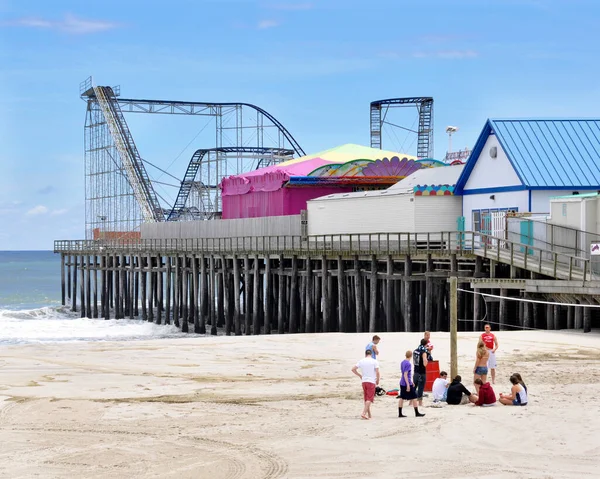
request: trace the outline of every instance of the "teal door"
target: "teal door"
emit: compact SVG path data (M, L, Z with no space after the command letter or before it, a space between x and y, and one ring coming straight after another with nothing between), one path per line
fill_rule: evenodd
M457 233L457 243L460 249L464 249L465 245L465 234L463 233L465 230L465 216L461 216L457 218L457 231L460 233Z
M527 245L533 245L533 222L526 220L520 223L520 243ZM521 245L520 249L523 254L525 251L525 247ZM533 250L528 248L528 254L533 255Z

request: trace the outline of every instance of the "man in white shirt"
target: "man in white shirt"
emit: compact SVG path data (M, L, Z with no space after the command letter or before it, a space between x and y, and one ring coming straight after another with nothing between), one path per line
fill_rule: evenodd
M372 351L368 348L365 352L365 358L361 360L352 368L352 372L362 380L362 385L364 401L364 407L361 418L367 420L372 418L370 406L374 400L376 386L379 385L380 379L380 374L378 361L372 358Z
M440 377L435 379L432 387L432 391L434 402L435 404L442 401L446 401L447 393L447 389L450 383L450 382L447 378L447 374L444 370L440 372Z

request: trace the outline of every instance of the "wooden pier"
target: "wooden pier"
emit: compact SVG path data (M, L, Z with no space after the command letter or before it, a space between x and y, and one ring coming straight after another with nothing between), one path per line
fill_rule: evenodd
M446 232L445 233L348 235L303 238L299 236L218 238L181 240L55 241L55 252L61 254L61 300L84 318L139 318L159 324L173 324L185 332L216 334L221 327L227 335L287 333L449 330L449 277L458 277L459 284L458 303L459 330L480 330L483 320L501 324L500 328L525 327L556 329L569 327L590 330L593 312L590 308L554 306L505 300L508 296L547 298L542 292L527 293L524 281L547 278L552 265L555 276L585 283L590 274L588 260L552 253L549 260L542 252L520 252L518 243L494 242L478 233ZM586 301L595 305L594 297L582 293L570 294L563 291L562 296L575 304ZM470 292L487 292L500 298L484 298Z

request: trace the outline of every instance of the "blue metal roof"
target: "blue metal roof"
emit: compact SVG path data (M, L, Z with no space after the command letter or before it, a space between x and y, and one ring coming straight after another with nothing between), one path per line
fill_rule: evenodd
M563 188L600 189L600 119L490 119L486 123L456 185L457 194L461 194L490 133L495 134L523 185L529 189L559 189Z

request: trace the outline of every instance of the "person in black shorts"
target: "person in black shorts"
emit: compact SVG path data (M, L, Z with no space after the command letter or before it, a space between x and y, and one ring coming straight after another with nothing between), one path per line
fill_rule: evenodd
M422 406L423 400L423 393L426 382L426 368L428 363L429 351L427 348L427 339L421 339L419 347L413 351L414 375L414 380L419 406Z
M419 413L416 398L417 398L416 389L412 377L412 366L410 360L412 353L410 350L405 352L405 358L401 364L401 370L400 391L398 407L399 411L399 417L407 417L402 414L402 409L404 400L408 400L410 405L411 403L414 408L416 418L417 417L422 417L426 414Z

